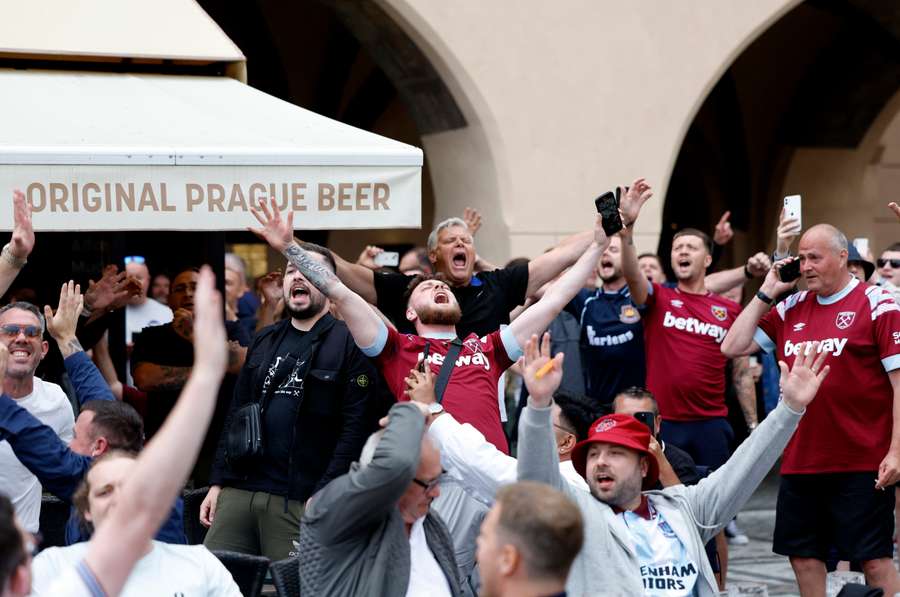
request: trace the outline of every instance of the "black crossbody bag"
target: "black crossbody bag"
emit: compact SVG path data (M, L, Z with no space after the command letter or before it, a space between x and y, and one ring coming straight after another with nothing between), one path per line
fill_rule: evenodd
M454 366L462 347L462 343L458 338L454 338L451 342L442 365L437 379L435 383L435 394L436 402L440 404L442 401L443 395L453 370Z
M266 405L275 387L272 383L260 402L254 402L245 405L236 410L227 432L225 449L226 459L230 466L239 468L253 462L264 454L264 443L262 417ZM330 329L332 325L326 325L317 330L310 332L307 336L311 348L306 369L306 373L311 366L321 334ZM298 353L298 359L302 357L306 349L305 345Z

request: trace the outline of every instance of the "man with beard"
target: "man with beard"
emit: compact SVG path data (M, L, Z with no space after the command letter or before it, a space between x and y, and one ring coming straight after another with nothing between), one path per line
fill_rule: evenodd
M357 457L373 424L376 376L374 368L354 343L347 326L329 313L330 302L293 263L288 262L282 282L285 309L290 316L257 332L237 381L227 421L221 436L210 481L211 488L201 507L200 522L211 528L205 540L206 547L266 556L274 561L296 555L296 542L306 501L312 494L349 470L350 463ZM242 413L258 404L263 449L260 455L238 454L231 439L241 430ZM333 274L336 268L328 249L306 242L301 247L309 259Z
M398 400L405 400L406 378L424 357L438 381L438 402L433 407L447 410L461 423L469 423L481 432L487 440L503 452L508 453L507 443L501 424L497 399L498 378L521 354L520 346L533 333L542 332L578 291L609 242L597 217L593 240L575 264L548 289L540 300L526 310L507 327L481 336L472 333L458 339L456 325L461 319L460 306L449 284L437 276L415 276L407 289L404 318L416 328L416 334L403 334L386 326L364 299L345 285L331 269L293 239L293 212L283 220L275 202L270 207L263 202L251 211L263 227L251 230L288 258L314 286L333 302L363 353L376 359L390 389ZM450 368L444 371L444 390L441 396L441 369L451 349L456 356Z
M145 328L137 338L131 360L135 385L147 394L148 399L145 416L145 433L148 440L152 438L174 406L190 374L194 357L193 326L198 269L188 268L177 274L172 281L168 303L175 315L171 323ZM197 463L191 477L199 486L206 483L216 445L230 398L236 375L240 370L249 340L237 322L225 322L229 344L229 360L227 372L220 389L220 397Z
M536 336L526 343L523 377L531 395L520 424L519 480L540 481L562 491L575 501L584 517L584 547L571 568L566 588L571 595L654 595L711 597L720 594L716 580L704 554L704 543L721 530L749 499L783 451L830 369L823 365L831 350L818 351L820 342L804 343L789 372L786 363L780 363L783 397L778 406L723 466L697 485L687 487L680 484L651 492L659 473L659 466L649 448L650 430L631 415L615 414L602 417L591 426L588 438L575 446L571 459L577 471L584 476L590 489L589 494L572 487L560 474L553 438L551 398L562 377L562 355L550 359L548 338L539 342Z

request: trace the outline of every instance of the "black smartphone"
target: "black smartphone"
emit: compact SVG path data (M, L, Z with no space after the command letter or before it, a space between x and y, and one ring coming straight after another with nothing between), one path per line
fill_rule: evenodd
M425 372L428 361L430 350L430 342L426 342L423 351L423 356L422 360L418 365L418 370L423 373Z
M624 225L618 210L618 203L616 193L610 191L602 195L595 200L595 204L597 211L602 217L602 226L608 238L624 228Z
M655 436L655 416L653 412L647 411L643 411L641 412L636 412L633 416L642 423L647 426L650 432L651 436Z
M783 265L778 271L778 276L781 281L787 283L794 281L800 277L800 258L794 258L793 260Z

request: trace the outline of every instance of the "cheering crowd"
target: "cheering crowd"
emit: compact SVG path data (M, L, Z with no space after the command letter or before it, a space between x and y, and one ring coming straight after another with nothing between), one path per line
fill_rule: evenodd
M294 236L294 215L262 201L249 228L287 261L250 288L242 260L228 253L222 297L211 268L185 262L170 279L136 256L83 285L62 280L56 308L39 308L16 293L0 311L0 595L240 595L222 554L234 552L290 562L299 577L300 594L402 596L718 595L726 584L728 546L747 541L734 518L778 460L782 460L773 550L789 557L802 595L824 595L827 570L846 565L863 571L868 584L892 595L900 591L894 560L896 485L900 472L900 243L889 246L874 262L829 223L801 229L785 210L779 219L774 253L763 247L738 268L719 270L714 265L733 235L727 212L711 234L690 227L674 234L667 281L662 256L636 252L632 230L653 190L642 178L621 189L618 231L598 214L592 227L535 257L496 267L476 252L474 241L482 217L474 210L438 223L424 246L405 253L395 269L376 265L381 248L369 246L355 262ZM0 254L0 293L7 293L36 244L29 208L22 193L14 192L14 233ZM40 545L44 493L71 507L62 545ZM119 380L109 352L111 320L125 310L128 375ZM199 536L185 531L197 520L208 530Z

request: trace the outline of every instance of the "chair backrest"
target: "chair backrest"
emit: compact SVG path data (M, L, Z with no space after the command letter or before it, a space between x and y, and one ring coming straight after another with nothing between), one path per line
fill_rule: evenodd
M42 537L41 548L56 546L66 546L65 537L66 525L70 515L71 509L69 504L53 496L46 495L42 497L39 526Z
M270 571L277 595L280 597L300 597L300 591L299 564L297 557L294 557L271 563L270 567Z
M260 595L270 562L269 558L235 552L219 550L211 551L223 564L229 571L244 597L256 597Z
M192 545L202 544L205 538L208 529L200 523L199 519L200 507L209 490L208 486L197 489L183 492L183 497L184 506L183 515L183 522L185 535L188 543Z

